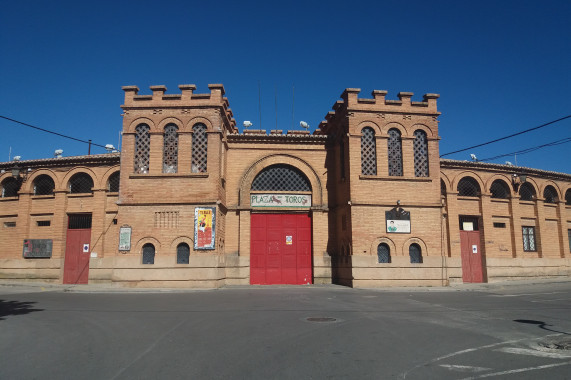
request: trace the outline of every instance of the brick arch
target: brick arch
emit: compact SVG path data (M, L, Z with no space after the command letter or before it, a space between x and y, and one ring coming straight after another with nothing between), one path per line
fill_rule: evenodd
M146 124L148 125L150 129L149 128L150 133L154 132L158 132L155 124L151 119L143 117L140 117L131 122L127 128L125 128L124 132L127 133L131 133L135 134L136 132L136 127L141 124Z
M379 244L384 243L388 245L390 249L391 255L392 256L393 254L397 254L397 249L396 245L393 240L387 237L379 237L375 239L374 239L371 245L369 254L376 257L377 255L377 248Z
M101 188L97 186L100 184L100 180L93 170L87 167L76 167L67 172L62 181L60 190L67 190L70 178L75 174L80 173L85 173L91 176L94 186L94 190L101 189Z
M276 154L267 156L258 160L248 168L242 177L243 177L239 187L239 194L238 194L240 206L250 207L250 190L253 182L257 175L267 167L276 164L283 164L292 166L301 171L310 182L312 189L312 202L314 206L321 206L323 203L323 197L321 181L313 168L305 161L300 158L294 156L281 154Z
M184 132L192 132L195 125L198 124L204 124L206 127L206 132L210 132L214 130L214 128L212 122L208 119L203 117L197 116L189 120L182 130Z
M413 237L408 239L403 243L402 248L402 252L403 256L408 256L409 252L409 246L415 243L419 245L421 247L421 251L422 257L424 257L428 256L428 250L425 242L421 239L416 237Z
M453 179L451 183L452 187L450 188L454 191L457 192L457 187L460 180L466 177L470 177L477 181L480 187L480 191L482 192L486 188L483 181L479 175L476 172L472 171L463 171L459 173L453 178Z
M107 184L110 176L116 172L120 172L120 165L116 165L107 169L105 173L101 176L101 179L99 184L99 188L103 189L107 189Z
M414 124L409 128L411 132L411 136L414 136L414 132L417 130L421 130L425 132L427 136L428 139L433 139L436 137L434 133L430 127L424 124Z
M367 127L371 128L375 131L375 136L381 135L382 131L381 127L375 122L371 120L366 120L359 123L356 128L359 134L362 134L362 130Z
M539 198L540 197L543 198L545 189L549 186L552 186L555 190L557 194L559 200L565 199L562 196L562 192L559 186L554 182L550 180L545 180L547 181L542 181L541 192L537 194Z
M567 198L569 193L569 197L571 197L571 187L570 187L568 188L567 188L564 194L565 196L564 201L566 205L567 203ZM570 205L571 203L571 202L569 203Z
M164 133L164 131L165 127L169 124L173 124L177 126L179 132L181 131L184 125L184 124L180 119L173 117L168 117L164 119L158 124L158 130Z
M388 136L388 131L391 129L397 129L401 133L401 137L408 137L409 135L407 130L402 124L395 122L390 122L382 127L382 134L386 136Z
M155 247L155 258L158 253L161 246L160 242L156 238L148 236L139 239L135 244L135 253L138 255L142 255L142 249L145 244L150 243L154 245Z
M485 188L481 191L491 195L491 187L493 183L497 180L500 180L505 182L510 191L510 197L514 196L514 192L510 176L505 174L494 174L486 180L485 184Z
M540 192L540 187L537 181L537 180L527 177L526 182L524 183L529 183L530 186L532 186L535 192L536 199L542 197L544 193ZM519 196L519 188L518 191L517 195ZM521 184L520 187L521 189Z
M444 183L445 184L447 193L451 191L452 189L451 185L451 181L445 173L441 172L440 173L440 178Z
M179 244L184 243L188 244L192 253L194 245L194 241L192 237L191 236L181 235L172 240L170 245L169 250L174 252L175 255L176 253L176 249Z
M35 179L41 175L47 175L51 177L54 182L54 191L61 190L61 184L59 179L55 171L48 169L43 168L43 169L34 170L28 178L22 185L20 191L32 193ZM0 177L0 183L4 178Z

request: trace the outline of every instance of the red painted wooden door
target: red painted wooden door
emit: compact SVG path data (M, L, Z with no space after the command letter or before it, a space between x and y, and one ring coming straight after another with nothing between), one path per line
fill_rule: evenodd
M479 231L460 231L461 250L462 268L462 272L463 282L468 283L483 283L483 264L480 240L480 235Z
M312 284L311 233L311 217L306 214L251 214L251 261L250 280L251 284Z
M64 266L64 275L63 284L88 284L88 278L90 254L90 241L91 229L68 229L67 232L65 257ZM87 248L83 246L87 244Z

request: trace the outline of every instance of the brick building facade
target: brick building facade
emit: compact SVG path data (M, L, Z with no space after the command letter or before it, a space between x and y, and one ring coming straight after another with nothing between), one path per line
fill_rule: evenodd
M421 102L412 101L412 93L400 92L397 100L386 100L386 91L373 91L371 99L358 98L359 89L346 89L313 135L305 131L238 131L222 85L209 85L210 94L194 94L195 85L180 85L181 94L167 94L164 86L151 86L152 95L139 95L137 86L125 86L122 153L0 163L0 279L6 281L36 280L69 283L113 282L127 286L180 287L216 287L235 284L291 284L336 283L357 287L408 285L440 286L454 281L475 282L571 275L571 175L511 166L439 159L437 94L426 94Z

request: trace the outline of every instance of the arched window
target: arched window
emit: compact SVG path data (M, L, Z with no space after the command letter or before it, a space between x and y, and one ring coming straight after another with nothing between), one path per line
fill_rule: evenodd
M191 171L194 173L207 173L207 135L206 131L207 129L204 124L197 124L193 127L192 144L192 160Z
M543 198L545 203L557 203L559 199L558 198L557 192L553 186L549 185L548 185L544 190Z
M425 132L421 130L416 130L414 133L414 154L415 176L418 177L428 177L429 175L428 145L427 136Z
M292 166L283 164L274 164L264 169L257 175L252 184L251 190L256 191L290 191L294 192L299 191L311 191L311 184L304 174L298 169Z
M92 193L92 189L94 185L93 180L89 174L85 173L76 173L70 178L68 187L70 193L74 194L85 193Z
M155 248L153 244L149 243L148 243L143 246L142 251L142 263L145 264L154 264L155 252Z
M476 197L480 196L481 190L480 192L480 187L478 183L474 178L470 177L464 177L459 181L458 186L458 195L461 196L472 197Z
M447 192L446 186L445 182L441 179L440 184L441 182L441 195L444 195L445 196Z
M141 124L136 127L134 161L134 172L140 174L146 174L149 172L150 154L150 127L145 124Z
M33 183L33 189L34 195L53 195L54 191L55 185L54 181L51 176L43 174L36 177Z
M505 181L498 179L494 181L493 182L490 188L491 195L491 199L492 198L506 199L510 197L510 189L508 185L507 185Z
M528 182L524 182L520 187L519 193L520 197L520 200L527 201L533 201L536 197L536 193L534 187Z
M163 141L163 173L177 173L178 159L178 127L173 124L168 124L165 128L164 132Z
M421 248L418 244L414 243L409 246L409 250L410 262L413 263L421 263L423 262Z
M186 243L179 243L177 247L177 264L189 264L190 246Z
M2 181L2 190L1 195L2 193L2 198L9 197L14 197L18 195L18 192L20 188L20 182L14 178L12 177L8 177Z
M110 175L108 182L108 191L111 192L119 192L120 180L120 172L118 171Z
M380 243L378 246L377 250L378 262L381 263L391 263L390 247L385 243Z
M566 205L571 205L571 189L568 189L565 194Z
M377 175L376 149L375 133L372 128L368 127L362 129L361 144L361 175Z
M388 131L389 138L388 139L388 168L389 176L403 176L402 148L401 134L399 130L393 128Z

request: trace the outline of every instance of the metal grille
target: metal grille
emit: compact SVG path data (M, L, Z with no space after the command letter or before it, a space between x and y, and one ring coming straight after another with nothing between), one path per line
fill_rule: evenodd
M78 173L73 175L69 181L69 189L70 193L74 194L83 193L92 193L92 189L94 185L91 176L85 173Z
M402 146L401 133L396 129L390 129L388 132L389 137L388 142L388 166L389 176L403 176L402 150Z
M257 175L252 184L251 190L256 191L311 191L311 185L305 176L297 169L288 165L279 164L267 167Z
M524 251L536 251L535 234L535 228L533 227L522 227L523 239Z
M543 195L545 203L557 203L558 201L558 196L556 190L551 186L547 186L544 191Z
M440 184L441 182L441 195L446 195L447 191L446 189L446 185L444 181L441 178Z
M92 225L92 215L90 214L70 214L68 218L68 229L90 229Z
M33 185L34 191L34 195L53 195L55 186L54 180L48 175L43 174L37 177L34 181Z
M142 252L142 256L143 264L154 264L155 252L155 248L153 244L148 243L143 246Z
M529 201L533 201L536 197L536 193L534 188L530 183L526 182L521 185L520 188L519 192L520 196L520 200Z
M192 167L191 169L193 173L207 173L207 139L206 126L203 124L196 124L193 129L192 144Z
M108 188L109 192L119 192L120 180L120 173L121 172L117 171L110 176L108 182Z
M567 205L571 205L571 189L568 189L566 192L565 196L566 204Z
M20 188L20 182L14 178L10 177L2 181L2 197L14 197L18 195L18 191Z
M458 186L458 196L474 197L478 197L480 194L480 186L476 180L470 177L464 177L459 181Z
M418 177L429 177L428 145L427 136L425 132L421 130L414 131L415 140L414 138L414 154L415 176Z
M177 246L177 264L189 264L189 261L190 249L189 245L185 243L182 243Z
M150 127L145 124L141 124L136 127L135 143L134 166L134 172L140 174L147 174L149 170L150 156Z
M376 148L375 134L372 128L367 127L362 130L361 143L361 175L377 175Z
M409 246L409 250L410 262L413 263L422 263L422 258L421 249L419 245L415 243L414 243Z
M510 197L510 191L509 187L506 183L505 181L501 180L498 179L493 182L490 189L491 193L491 198L495 198L506 199Z
M381 263L390 263L391 261L390 250L389 246L386 243L382 243L378 245L377 253L378 257L378 262Z
M459 216L459 229L461 230L478 231L479 229L479 219L478 217L468 216ZM465 227L471 226L469 229L465 229Z
M173 124L170 124L165 127L163 142L164 140L163 149L163 173L177 173L178 159L178 130L177 126Z

